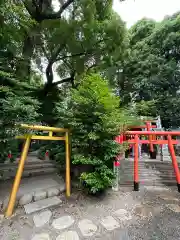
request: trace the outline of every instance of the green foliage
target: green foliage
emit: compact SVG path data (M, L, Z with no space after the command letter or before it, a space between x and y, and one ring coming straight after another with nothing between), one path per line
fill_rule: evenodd
M145 111L146 112L153 116L161 115L162 123L165 128L180 126L179 107L179 93L180 85L179 62L180 58L179 51L180 35L179 37L180 22L180 18L179 14L176 14L172 17L165 18L161 23L155 23L153 20L143 19L137 22L129 31L129 49L128 54L124 60L121 74L117 74L118 82L119 80L117 87L122 100L122 104L126 105L131 101L136 103L138 113L141 114Z
M126 115L126 111L122 109L119 109L119 98L115 96L109 87L107 81L103 79L98 75L88 75L83 77L83 80L77 89L72 89L68 105L62 110L62 105L58 105L57 108L59 112L59 121L61 125L64 121L64 127L70 127L72 134L72 163L78 165L87 165L90 171L83 172L80 177L81 181L86 189L91 193L96 193L105 189L111 185L113 180L113 159L122 149L122 147L114 141L114 137L118 135L122 131L130 118ZM64 112L65 116L63 120L62 111Z
M149 101L145 101L143 100L141 101L136 103L136 110L139 116L152 116L156 117L157 112L155 102L154 100Z
M135 45L137 43L150 36L152 33L155 27L156 23L154 20L148 19L143 19L139 21L133 26L131 28L129 31L130 37L129 35L130 39L130 43L131 45Z
M18 154L18 144L17 140L14 140L14 137L23 133L21 129L19 128L19 124L24 122L33 124L33 122L37 121L38 117L37 110L39 107L38 101L29 96L29 91L24 89L25 84L21 85L17 80L11 79L11 77L8 73L0 71L0 81L3 77L3 85L0 86L0 117L1 115L0 122L0 150L1 148L0 157L0 162L4 162L7 158L8 153L11 152L14 160ZM9 85L9 77L11 81ZM10 87L12 83L13 87Z

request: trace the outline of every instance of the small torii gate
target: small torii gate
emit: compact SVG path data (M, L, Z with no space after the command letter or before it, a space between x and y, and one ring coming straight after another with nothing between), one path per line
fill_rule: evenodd
M19 187L24 167L25 162L28 152L31 141L32 140L53 140L57 141L61 140L65 141L66 153L66 196L69 197L70 195L70 161L69 140L69 131L68 129L42 126L33 125L21 124L20 128L31 130L47 131L49 135L42 136L30 134L26 134L21 136L16 136L16 139L24 139L25 141L24 147L20 158L18 167L17 171L13 185L7 209L5 214L6 218L11 216L13 212L16 199L16 197ZM60 133L64 133L64 136L53 136L53 132Z

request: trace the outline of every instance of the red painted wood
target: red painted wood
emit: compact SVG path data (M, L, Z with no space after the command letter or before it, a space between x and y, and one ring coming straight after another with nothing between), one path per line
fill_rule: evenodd
M168 136L168 145L172 160L172 162L174 170L176 177L177 183L180 184L180 173L179 168L176 157L173 145L171 136L169 134Z
M166 131L128 131L124 134L127 135L134 135L138 134L139 135L156 135L163 136L161 135L168 136L166 135L176 136L180 136L180 131L172 131L174 132Z
M139 155L138 148L138 142L139 138L138 135L135 135L135 139L134 154L134 182L138 183L139 182L138 169L138 153Z

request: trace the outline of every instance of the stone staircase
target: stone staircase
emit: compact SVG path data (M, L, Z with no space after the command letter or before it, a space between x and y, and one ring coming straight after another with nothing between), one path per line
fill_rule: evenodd
M25 177L37 176L50 174L57 173L57 168L54 163L49 160L41 160L36 157L34 153L30 153L27 158L25 164L23 173L22 177L24 178ZM14 163L10 163L8 162L0 164L0 175L2 180L5 180L10 179L15 177L18 166L19 160L18 158Z
M58 196L61 193L65 191L65 183L63 177L58 175L58 168L53 161L47 160L42 160L38 159L34 153L30 153L27 158L25 164L20 186L17 194L16 205L24 206L25 210L29 207L33 209L37 209L40 210L46 208L46 206L53 206L53 205L61 202ZM7 162L3 164L0 164L0 172L1 176L0 185L0 210L4 211L7 206L9 197L18 166L19 158L13 163Z
M163 185L170 186L176 186L176 179L171 161L166 161L160 162L159 160L145 159L141 159L143 160L139 160L139 173L140 187L143 186L165 186ZM133 186L133 172L134 172L133 168L134 164L134 160L132 159L125 160L127 159L123 160L122 160L119 171L120 171L119 176L120 176L119 181L120 186Z

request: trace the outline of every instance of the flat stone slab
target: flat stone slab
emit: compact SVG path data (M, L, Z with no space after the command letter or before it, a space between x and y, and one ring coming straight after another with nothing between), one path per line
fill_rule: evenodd
M101 224L102 224L104 228L107 228L105 229L111 231L121 226L119 224L112 216L108 216L106 217L101 220Z
M60 235L55 239L57 240L79 240L79 237L76 231L67 231L69 232L65 232Z
M42 210L46 208L54 206L62 203L62 202L59 198L55 196L55 197L45 199L37 201L38 202L31 203L24 205L24 207L26 214L30 214L35 212L38 211Z
M166 187L150 186L145 186L144 188L148 191L161 191L159 192L166 191L170 191L170 189Z
M120 209L116 211L115 210L114 215L119 218L120 221L127 221L132 219L132 215L125 209Z
M45 233L40 233L42 234L37 234L31 239L34 240L50 240L49 234Z
M63 216L61 217L56 219L52 222L52 226L56 229L60 230L65 229L69 227L74 223L74 219L70 216Z
M60 192L58 188L50 188L49 190L48 188L47 195L49 197L57 196L59 193Z
M45 190L46 191L51 188L55 188L64 190L65 188L65 184L63 179L57 175L53 173L53 175L51 174L52 175L35 176L27 178L22 178L21 182L17 195L17 200L26 194L32 194L35 192L41 191ZM12 187L14 179L12 179L10 180L4 181L0 183L0 200L3 201L7 198L5 197L9 198Z
M35 192L34 195L33 199L34 197L34 201L38 201L46 198L47 194L46 191L38 191L40 192Z
M179 199L170 195L170 196L165 195L167 196L160 195L159 197L164 200L167 201L173 201L178 202L179 200Z
M97 230L97 226L95 224L94 225L92 221L87 219L82 219L84 220L79 221L78 226L80 228L81 232L84 237L93 236Z
M48 223L52 215L52 212L48 210L45 211L38 214L34 215L33 220L36 227L41 227L47 223Z
M151 207L143 206L144 205L139 205L137 206L133 209L133 211L134 215L141 218L147 218L152 216L153 214L153 210L156 210Z
M53 179L49 176L42 176L45 178L41 178L43 177L41 176L37 177L32 177L31 179L25 178L21 183L18 193L18 195L24 195L26 193L33 192L37 192L58 186L59 186L59 182Z
M20 206L24 206L24 205L29 203L32 202L33 196L32 194L26 194L22 196L19 200L19 204Z
M172 211L178 213L180 212L180 206L176 204L166 204L166 207L170 209Z

